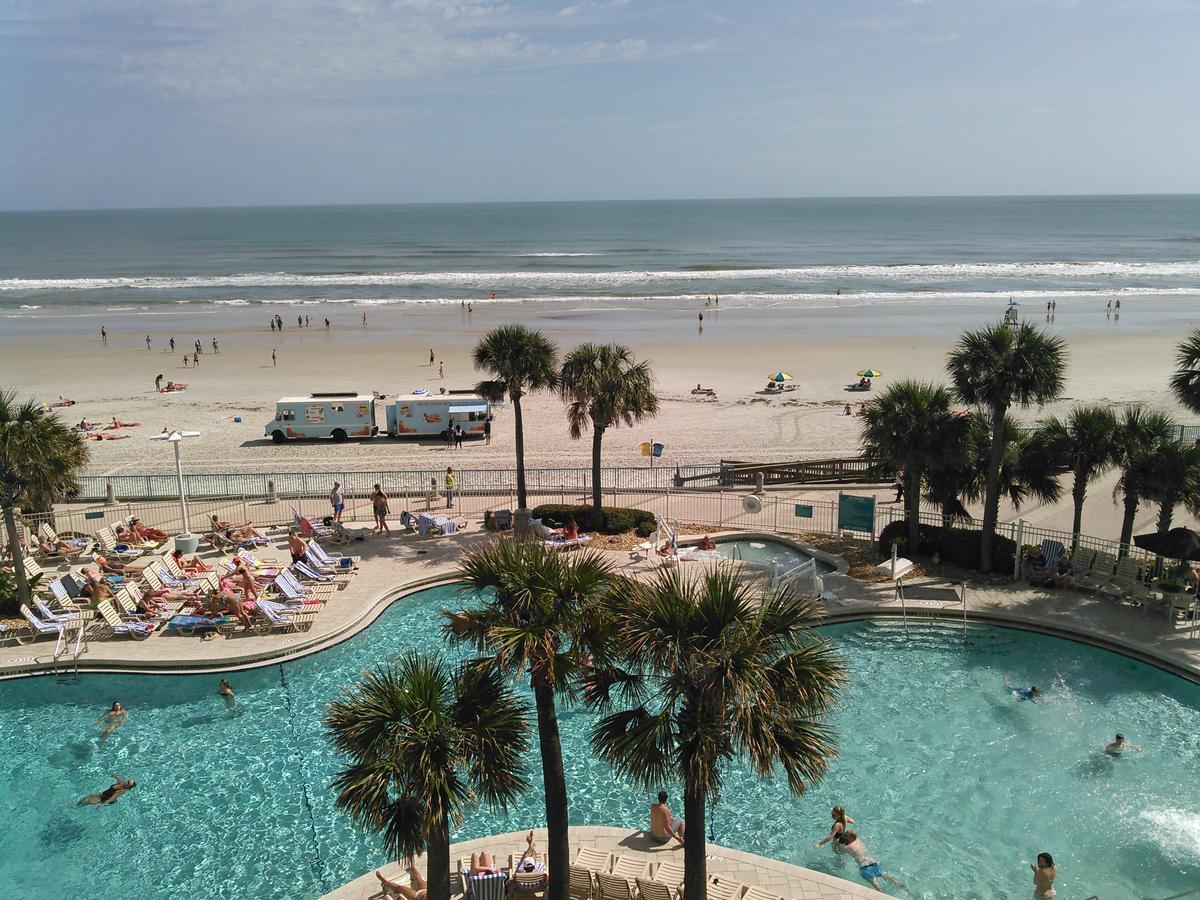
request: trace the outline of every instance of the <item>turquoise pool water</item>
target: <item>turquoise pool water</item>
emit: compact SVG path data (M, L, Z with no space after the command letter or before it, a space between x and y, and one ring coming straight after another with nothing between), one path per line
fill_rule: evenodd
M1046 849L1060 862L1059 897L1163 897L1200 885L1200 688L1140 663L1075 643L1003 629L980 628L964 646L955 631L914 631L908 640L894 628L861 623L827 628L853 668L853 685L834 723L842 733L843 752L825 782L796 800L781 781L761 783L737 764L726 771L727 787L711 821L713 841L852 878L856 870L827 847L813 851L836 801L849 808L868 847L920 897L990 898L1029 897L1031 880L1023 861ZM320 728L323 707L360 670L405 648L438 643L436 611L457 601L451 588L419 592L393 605L367 632L316 657L229 676L238 694L237 710L229 713L216 693L217 676L89 676L73 687L45 679L0 683L0 897L315 897L384 861L375 837L358 833L334 808L328 782L337 765ZM586 749L589 714L574 709L562 716L573 823L642 826L648 802L643 792L618 781ZM456 839L541 825L541 792L534 792L503 817L485 810L470 818ZM78 798L107 786L112 773L135 779L139 786L111 807L76 807ZM127 704L131 718L101 749L95 720L114 698ZM1041 705L1017 702L1001 688L1004 673L1017 683L1038 683L1048 691ZM1115 761L1102 756L1099 749L1118 728L1146 752Z
M716 552L725 557L761 566L769 566L774 561L778 563L780 572L785 572L813 558L808 554L788 544L766 539L739 539L718 541ZM817 558L816 565L818 574L826 574L835 570L835 566Z

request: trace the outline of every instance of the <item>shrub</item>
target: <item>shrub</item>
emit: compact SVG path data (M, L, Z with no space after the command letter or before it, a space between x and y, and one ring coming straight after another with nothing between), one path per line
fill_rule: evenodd
M603 508L602 513L602 520L597 523L593 507L558 504L545 504L537 507L531 511L532 518L541 519L547 523L564 524L568 518L574 518L581 531L608 534L619 534L638 529L638 535L647 536L657 527L654 513L645 510L626 508Z
M922 524L919 528L920 546L914 551L910 548L906 548L909 553L931 556L936 552L947 562L966 568L978 569L980 554L981 531L958 528L947 528ZM993 545L992 570L998 572L1011 571L1016 547L1015 541L996 534ZM899 547L906 546L907 522L902 520L889 523L879 535L879 546L885 556L890 556L893 542Z

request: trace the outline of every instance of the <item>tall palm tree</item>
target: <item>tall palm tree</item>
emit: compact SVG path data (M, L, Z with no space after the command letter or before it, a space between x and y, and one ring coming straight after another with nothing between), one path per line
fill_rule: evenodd
M954 415L946 445L956 451L942 456L927 474L926 499L940 507L945 527L950 527L955 519L970 519L965 503L976 503L983 499L986 489L986 475L993 432L990 415L986 410L976 409L964 415ZM1063 470L1040 435L1022 431L1010 416L1004 419L1003 449L1000 473L1000 493L1014 508L1019 509L1029 501L1056 502L1061 495L1062 489L1057 477Z
M1000 473L1004 452L1005 417L1011 405L1044 404L1060 395L1064 381L1066 349L1061 340L1025 323L1012 329L1001 323L980 329L967 331L951 353L946 367L959 399L967 403L984 406L990 413L993 429L988 461L982 526L980 572L991 572L994 537L999 512Z
M30 587L25 573L15 513L18 507L48 512L57 499L77 488L77 475L88 460L88 448L80 435L70 430L54 415L46 412L31 400L19 405L13 392L0 390L0 502L18 590L18 603L30 604Z
M1147 478L1143 486L1145 497L1159 504L1159 514L1157 518L1157 529L1161 534L1171 529L1175 508L1181 503L1195 513L1200 512L1200 446L1188 445L1178 441L1169 441L1158 446L1147 463Z
M452 670L439 655L409 652L395 661L364 673L354 688L329 705L325 726L336 750L350 760L334 779L337 807L351 815L363 828L382 833L386 850L394 858L414 857L427 850L428 900L449 900L450 832L479 801L501 808L529 787L522 774L522 758L528 748L527 707L494 669L468 664Z
M822 720L835 706L847 675L840 656L811 629L816 617L810 604L787 588L761 594L732 567L719 567L690 577L677 569L663 570L651 581L631 583L612 610L614 649L611 663L594 667L584 680L586 700L605 714L592 729L592 745L599 756L650 791L678 778L684 785L684 900L703 900L706 894L705 806L722 788L721 764L736 756L744 759L765 779L781 768L793 793L798 794L823 777L837 748L834 733Z
M866 405L862 425L862 441L865 453L883 460L903 475L905 509L908 526L908 544L910 553L917 553L919 544L920 504L925 475L958 449L953 442L956 430L951 413L951 395L944 387L927 382L904 380L892 384L881 394Z
M553 900L566 899L569 880L568 804L557 711L557 698L574 699L573 679L600 640L604 626L601 601L618 581L611 564L598 550L565 554L548 550L540 541L498 540L465 555L459 566L459 575L475 607L445 613L444 632L452 643L466 644L489 655L487 662L506 677L530 681L534 697L542 764L548 836L548 896Z
M532 331L519 324L507 324L492 330L483 337L472 353L475 369L491 373L493 379L480 382L476 390L483 396L496 400L508 397L512 404L514 420L518 508L527 509L523 426L522 397L531 392L554 389L557 382L557 347L539 331Z
M1121 467L1121 476L1114 489L1114 499L1119 492L1123 499L1123 512L1120 539L1122 556L1126 554L1131 543L1135 519L1141 500L1147 498L1146 487L1153 477L1154 459L1157 450L1172 441L1177 429L1176 423L1168 415L1134 406L1126 408L1118 422L1114 438L1117 465Z
M1117 420L1109 407L1096 404L1074 407L1064 420L1052 416L1041 425L1039 431L1057 459L1064 464L1072 475L1072 496L1074 511L1072 529L1072 556L1077 549L1081 530L1083 508L1089 481L1110 468L1117 461L1118 449L1116 438Z
M1180 402L1190 411L1200 413L1200 328L1190 334L1187 339L1177 346L1177 369L1170 382L1172 391Z
M559 375L559 390L567 405L567 414L571 438L578 440L589 425L592 429L592 502L597 521L601 514L601 457L603 437L607 429L642 421L657 415L658 399L654 391L653 377L648 361L635 362L632 351L623 345L582 343L567 354Z

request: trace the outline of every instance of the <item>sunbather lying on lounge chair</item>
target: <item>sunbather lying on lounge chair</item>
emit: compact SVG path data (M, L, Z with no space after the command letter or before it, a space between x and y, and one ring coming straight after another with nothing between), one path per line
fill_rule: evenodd
M407 869L410 879L410 884L405 884L399 881L388 879L377 869L374 874L380 882L385 897L396 898L396 900L424 900L427 895L427 884L425 879L415 867L410 865Z
M171 556L180 569L186 573L205 572L212 571L212 567L206 564L197 556L193 556L191 560L185 560L185 556L182 551L177 548L172 551Z
M166 540L168 537L167 533L157 529L146 526L137 517L130 519L129 530L138 541L145 542L160 542Z
M107 580L97 571L93 569L88 569L83 571L86 580L79 593L84 597L94 606L107 599L113 599L113 592Z

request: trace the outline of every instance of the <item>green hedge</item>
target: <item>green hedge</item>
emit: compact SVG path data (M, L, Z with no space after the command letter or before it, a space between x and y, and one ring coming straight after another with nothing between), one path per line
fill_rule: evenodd
M569 518L574 518L581 531L608 534L621 534L635 529L644 536L652 532L656 526L656 520L653 513L645 510L626 508L603 508L602 513L602 521L598 523L592 507L560 504L543 504L532 510L532 518L541 519L547 524L563 525Z
M920 544L915 553L930 557L937 551L943 560L965 568L979 569L981 531L956 528L946 528L922 524L919 528ZM996 534L993 541L992 571L997 572L1011 571L1017 544L1010 539ZM907 545L907 521L890 522L879 535L879 546L884 555L890 557L893 542L899 539L903 548Z

